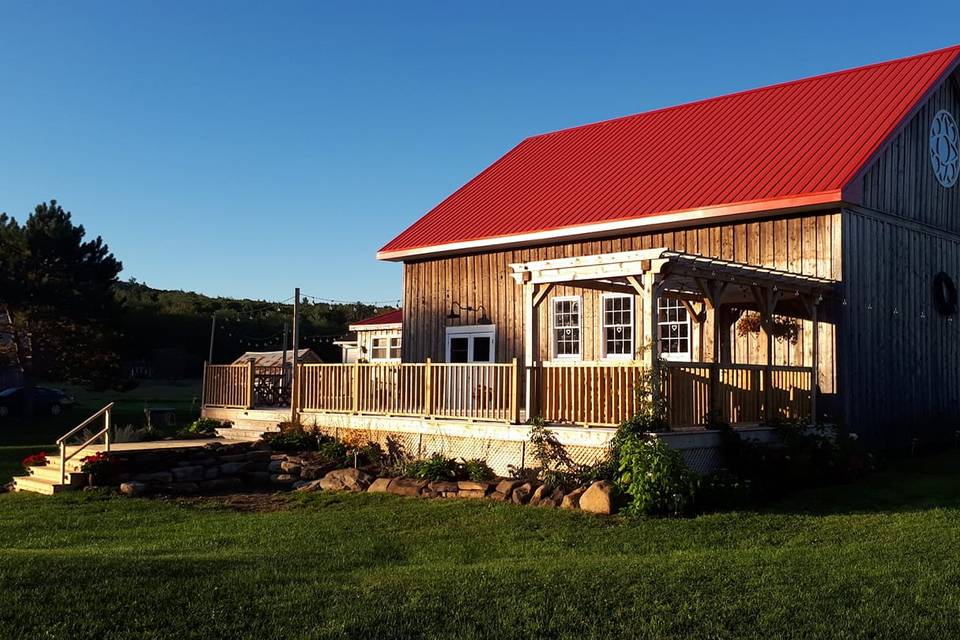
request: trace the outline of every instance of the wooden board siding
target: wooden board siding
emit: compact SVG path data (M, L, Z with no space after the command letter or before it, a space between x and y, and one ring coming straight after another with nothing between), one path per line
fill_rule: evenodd
M445 356L445 327L476 324L478 313L463 312L457 321L446 318L453 302L475 307L482 305L497 328L496 360L501 363L523 354L522 291L509 275L509 263L660 247L835 279L841 276L840 237L840 212L819 214L633 235L626 237L565 243L411 262L404 264L403 360L409 362L422 362L427 356L441 362ZM541 359L550 360L550 310L555 296L582 295L582 345L584 361L601 358L600 327L601 292L569 287L556 287L540 306L540 335ZM834 319L826 312L821 317L820 385L825 394L834 393L835 368ZM795 345L775 341L773 362L780 365L811 366L812 354L810 322L803 322L801 340ZM766 363L765 339L754 336L738 337L732 324L726 335L734 362L757 364ZM694 359L713 357L712 331L708 321L702 331L693 323ZM639 297L635 297L635 336L644 335L639 324L647 316Z
M942 270L960 283L960 237L915 225L911 227L890 216L883 217L868 211L845 211L843 218L843 253L851 258L844 261L844 319L840 373L849 424L878 446L907 447L915 436L922 442L951 439L960 422L960 318L946 318L938 314L933 303L932 285L934 276Z
M929 145L930 126L936 113L941 109L949 111L955 119L960 120L960 91L955 77L942 84L925 104L879 156L872 167L864 174L862 204L867 208L899 216L924 224L956 233L960 232L960 187L945 188L940 184L931 168Z

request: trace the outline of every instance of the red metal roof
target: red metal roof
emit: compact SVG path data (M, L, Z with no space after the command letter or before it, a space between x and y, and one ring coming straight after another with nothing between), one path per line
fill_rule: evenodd
M379 315L356 322L349 325L352 327L368 325L380 325L387 324L402 323L402 318L403 314L402 310L394 310Z
M378 252L379 259L397 259L430 253L591 233L611 233L643 224L676 221L722 213L739 214L857 199L851 183L885 141L957 63L960 45L921 55L800 80L554 132L528 138L417 221Z

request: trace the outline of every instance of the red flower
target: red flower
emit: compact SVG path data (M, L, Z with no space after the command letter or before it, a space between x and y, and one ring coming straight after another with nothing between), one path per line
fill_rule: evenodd
M24 467L39 466L46 466L47 461L45 452L37 452L39 453L32 454L24 458L21 463Z

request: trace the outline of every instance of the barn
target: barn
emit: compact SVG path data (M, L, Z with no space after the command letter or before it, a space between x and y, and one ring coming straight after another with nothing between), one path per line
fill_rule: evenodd
M960 113L960 46L529 137L386 244L376 257L403 263L402 362L303 370L304 398L295 410L306 416L364 416L366 429L428 424L432 430L501 422L505 440L529 417L540 416L570 434L608 432L636 410L636 386L649 375L676 432L705 431L719 422L753 430L786 420L817 420L841 424L879 448L952 438L960 422L960 328L955 280L960 276L960 201L957 117Z

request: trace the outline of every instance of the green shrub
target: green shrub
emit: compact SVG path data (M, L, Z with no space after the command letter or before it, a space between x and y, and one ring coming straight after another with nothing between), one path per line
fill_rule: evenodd
M265 433L260 439L269 444L273 450L284 452L318 451L321 437L326 438L317 432L307 432L302 426L288 422L279 424L280 431L276 433Z
M699 478L687 466L680 452L672 449L659 439L634 435L626 438L619 444L619 461L616 485L631 498L625 512L637 515L682 515L690 512L693 506Z
M181 434L188 436L195 436L212 437L216 435L216 429L223 428L230 426L230 422L224 422L210 418L200 417L191 423L181 431Z
M320 456L328 462L342 464L349 464L352 466L353 460L351 456L348 456L346 445L340 441L328 436L315 436L319 442L316 449Z
M404 470L405 475L414 478L433 481L448 481L457 480L462 471L458 462L439 453L434 453L428 458L408 462Z
M492 469L488 466L486 462L480 459L472 459L465 461L462 465L462 471L464 478L472 481L479 482L487 481L493 479L495 475Z

